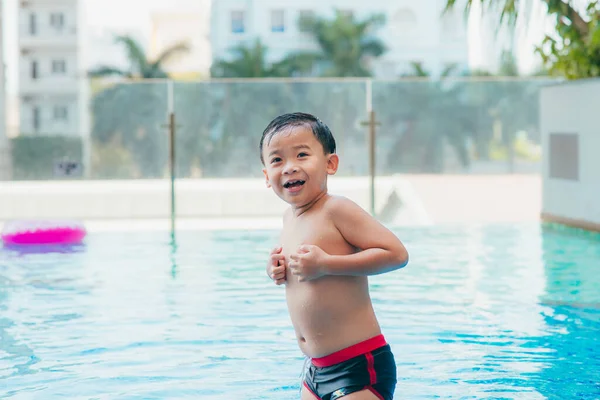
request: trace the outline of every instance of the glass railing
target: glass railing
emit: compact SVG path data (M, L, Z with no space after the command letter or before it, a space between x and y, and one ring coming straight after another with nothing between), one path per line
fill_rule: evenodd
M88 149L88 158L85 162L86 179L151 179L164 178L167 172L169 148L167 122L169 94L169 84L165 81L148 81L150 82L122 83L94 88L89 104L89 134L84 142Z
M336 137L342 164L339 172L340 176L366 176L369 172L368 108L372 107L376 117L375 156L377 175L433 173L485 174L490 173L539 173L541 156L538 114L538 95L541 87L553 81L546 79L481 79L453 78L442 80L396 80L336 79L232 80L193 82L151 81L109 84L92 83L85 121L89 121L79 137L50 133L24 134L8 140L2 155L3 180L102 179L155 179L169 177L169 113L174 112L176 123L176 176L180 178L236 178L262 176L258 148L261 132L272 118L285 112L298 111L313 113L329 125Z
M555 81L544 79L518 79L372 80L362 79L243 79L190 82L164 80L121 83L89 83L89 104L79 117L82 135L61 135L56 125L48 125L53 131L26 132L0 143L0 180L20 182L14 185L4 185L0 219L60 216L76 218L172 218L257 217L278 215L282 204L259 181L245 178L262 178L259 145L262 132L273 118L286 112L299 111L315 114L330 127L336 139L340 162L334 191L351 198L383 220L393 223L397 218L424 224L430 219L410 182L414 174L461 174L465 175L539 173L541 164L540 133L538 110L540 88ZM61 186L47 183L63 181ZM25 196L33 190L37 196Z
M539 91L549 80L500 80L449 79L440 81L373 81L373 106L380 124L376 141L377 172L384 175L399 173L458 173L462 174L509 173L539 173L541 155L540 134L538 117Z
M336 134L340 154L348 160L345 175L360 173L364 159L365 140L363 130L356 125L356 119L364 110L365 86L363 82L346 82L241 81L229 82L179 83L174 85L174 108L176 115L177 177L237 178L262 176L259 149L260 136L267 125L275 116L292 111L300 111L313 113L325 121Z

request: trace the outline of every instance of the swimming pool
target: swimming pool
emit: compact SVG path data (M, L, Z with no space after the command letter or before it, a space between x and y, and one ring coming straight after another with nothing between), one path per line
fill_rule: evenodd
M264 274L265 258L278 233L270 231L206 231L178 233L175 246L167 233L91 233L85 246L46 253L0 248L0 398L45 399L59 398L112 399L297 399L302 359L285 309L284 288L273 285ZM385 335L394 350L398 366L396 399L464 398L588 399L600 396L600 236L525 224L515 225L409 228L395 229L410 251L411 261L407 269L371 278L371 294Z

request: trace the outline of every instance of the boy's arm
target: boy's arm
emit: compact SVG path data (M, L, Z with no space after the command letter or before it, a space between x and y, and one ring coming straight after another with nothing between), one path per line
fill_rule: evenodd
M390 231L359 206L347 198L334 198L331 202L331 216L336 227L348 243L359 249L356 253L349 255L326 255L323 265L324 273L328 275L355 275L355 276L380 274L402 268L408 264L408 252L400 240Z

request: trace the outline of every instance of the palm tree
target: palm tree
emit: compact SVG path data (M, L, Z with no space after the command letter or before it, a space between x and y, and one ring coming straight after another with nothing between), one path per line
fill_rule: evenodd
M382 123L380 131L381 152L387 152L387 159L383 168L389 168L388 173L405 172L442 172L448 163L445 159L447 155L446 148L451 148L464 168L469 168L473 160L489 160L492 156L505 158L508 168L512 168L516 157L514 143L517 132L526 131L532 140L537 140L537 102L536 97L542 82L504 79L496 81L485 79L468 80L451 78L453 70L452 65L442 73L439 79L431 79L431 74L420 64L413 64L413 72L404 77L420 78L379 84L374 101L380 111L378 117ZM510 53L504 53L499 73L505 76L510 76L518 73ZM494 76L486 71L472 71L461 76ZM494 133L498 133L500 127L501 137L495 137Z
M309 73L313 71L315 66L319 66L323 76L345 77L350 76L371 76L368 66L369 58L382 56L386 49L380 40L368 34L386 21L384 15L374 15L362 21L356 21L354 17L337 10L334 20L330 20L320 17L308 17L298 21L300 28L310 33L321 50L313 51L294 52L281 60L273 63L267 61L268 48L257 38L252 46L239 45L231 49L234 54L233 60L229 61L223 59L215 61L211 70L211 75L215 77L248 77L252 78L275 77L286 77Z
M431 73L420 63L412 63L412 73L404 74L405 78L420 78L385 83L377 93L374 101L382 111L379 116L382 122L382 139L386 141L386 145L381 147L388 153L385 168L389 168L388 173L405 172L443 172L444 168L445 149L450 145L463 167L468 167L470 163L467 146L468 131L465 126L466 112L462 104L462 86L447 80L458 66L452 65L445 68L438 79L431 79Z
M533 2L532 0L466 0L465 7L465 12L468 13L472 7L477 1L485 8L489 9L496 9L500 11L500 24L506 22L513 27L520 17L523 10L522 6L531 9ZM556 14L560 19L568 19L581 36L587 36L589 32L589 24L573 6L573 1L567 0L542 0L546 5L550 15ZM456 6L457 0L446 0L446 10L451 10Z
M600 34L600 10L596 1L590 1L587 6L577 10L573 0L541 0L546 4L548 14L556 18L555 29L555 35L547 35L536 49L544 64L550 73L572 79L595 77L600 76L600 43L597 39ZM499 24L505 23L514 28L519 20L527 17L531 10L533 4L533 0L466 0L465 10L466 16L475 2L479 2L485 11L499 12ZM453 9L456 5L457 0L446 0L446 11Z
M178 43L167 48L153 60L149 59L142 47L136 40L129 36L116 35L115 42L122 45L127 53L128 60L130 65L129 68L124 70L117 67L104 65L96 67L88 72L89 77L102 77L115 75L131 79L137 78L140 79L150 79L167 78L168 74L164 70L164 64L176 57L189 51L188 45L184 43Z
M374 30L385 23L385 16L381 14L371 16L361 21L357 21L353 16L336 10L334 20L329 20L323 17L313 16L304 18L299 21L299 25L302 30L309 32L320 47L320 51L314 52L302 52L296 53L297 59L308 60L308 62L316 62L322 71L322 76L339 77L360 77L371 76L368 64L370 58L375 58L380 56L387 50L381 40L371 35Z
M162 176L166 165L166 143L161 125L164 121L166 106L166 84L162 82L145 82L134 84L125 83L109 86L95 94L92 100L92 157L95 161L94 175L109 178L144 177L153 178ZM139 43L129 36L116 36L115 41L123 46L127 53L129 66L126 70L111 66L99 66L87 72L90 77L118 76L129 79L158 79L169 77L164 68L164 64L175 57L188 51L187 45L182 43L174 45L166 49L153 60L150 60ZM110 160L119 157L123 164L128 163L130 167L127 171L114 169Z
M504 157L511 172L515 165L516 157L514 143L518 131L526 131L530 140L539 141L537 125L538 106L537 95L544 81L534 80L503 79L499 80L477 79L470 81L448 79L450 70L446 69L439 80L415 82L399 82L396 93L389 94L388 103L380 103L393 111L389 103L395 104L396 113L390 111L380 118L388 117L390 121L383 125L395 126L404 121L407 127L404 134L396 145L390 156L389 166L413 167L419 170L443 167L442 137L453 147L464 167L468 167L472 161L467 146L470 137L474 148L473 159L490 160L493 154L497 157ZM509 52L503 52L497 76L515 77L520 75L513 54ZM420 64L414 64L412 77L429 77L430 75ZM463 76L482 77L495 76L487 71L479 70L463 74ZM430 120L430 115L436 115L435 121ZM418 160L425 160L424 164L418 164ZM397 101L392 100L394 95L399 97ZM494 133L500 133L500 137L495 137ZM401 154L400 158L393 158L397 154ZM421 159L420 151L425 155Z
M509 77L516 77L520 76L520 72L518 67L518 63L512 51L503 51L500 57L500 66L498 72L498 76Z
M256 39L252 47L248 47L244 45L239 45L231 49L234 55L233 59L229 61L222 59L216 61L211 68L211 76L216 77L230 78L235 77L253 78L276 77L288 77L300 73L308 71L312 68L312 63L310 59L306 58L300 58L293 54L277 62L272 63L268 62L267 58L268 48L262 43L260 39Z
M411 62L410 64L413 72L403 74L400 76L405 77L410 77L431 78L432 75L431 72L426 69L421 62ZM454 63L449 65L448 65L442 70L440 74L440 78L443 79L447 78L452 75L458 66L458 65Z

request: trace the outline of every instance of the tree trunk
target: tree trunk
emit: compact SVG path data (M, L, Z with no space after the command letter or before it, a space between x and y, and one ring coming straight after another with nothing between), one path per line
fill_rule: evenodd
M569 3L562 0L544 0L548 7L548 13L556 13L562 15L566 17L571 21L573 25L580 34L582 38L588 37L589 32L589 28L588 23L583 18Z

